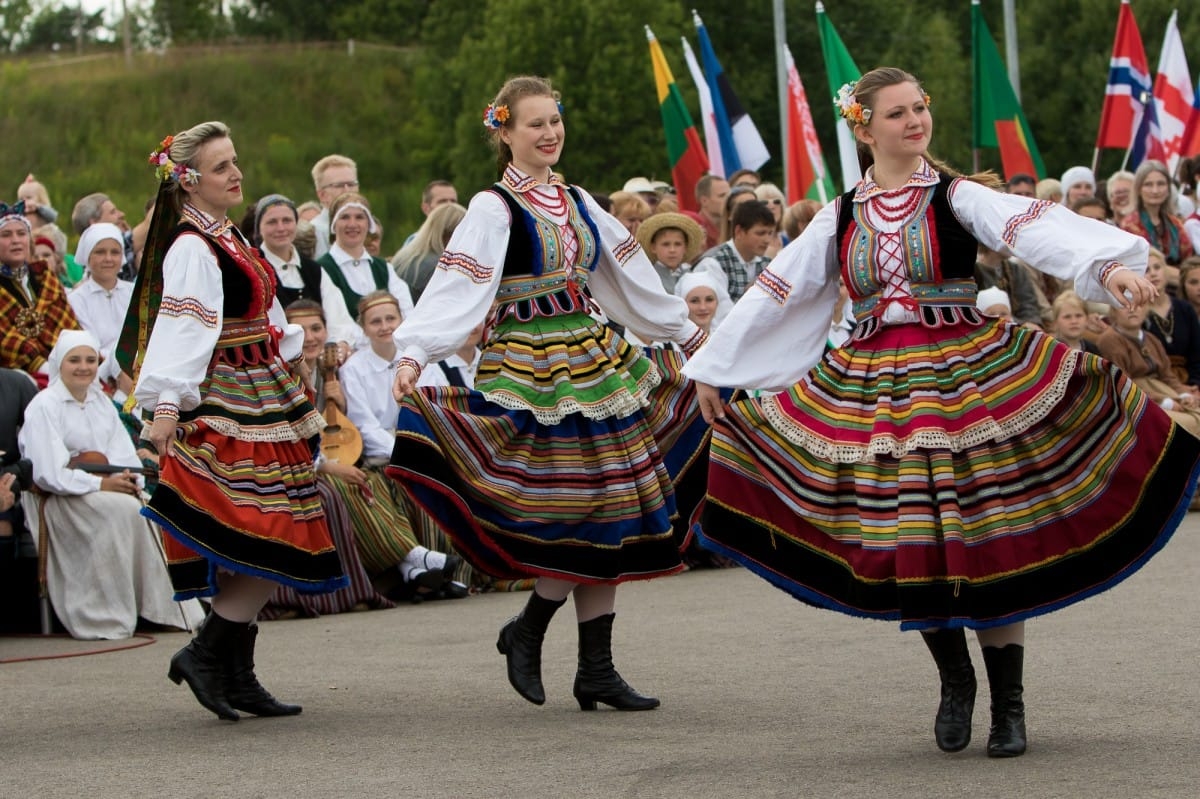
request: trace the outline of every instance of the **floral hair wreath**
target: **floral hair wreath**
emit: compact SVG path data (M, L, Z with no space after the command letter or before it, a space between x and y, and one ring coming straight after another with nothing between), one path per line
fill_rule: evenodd
M854 92L855 85L847 82L839 90L834 99L835 105L838 109L841 116L848 121L865 126L869 123L872 113L872 109L864 107L858 100ZM931 96L922 89L923 101L927 106L931 105Z
M173 136L167 135L149 157L148 162L155 167L155 173L160 181L171 180L189 186L196 186L202 174L194 169L183 164L177 164L170 159L169 152L170 147L173 142Z
M508 104L503 104L497 105L489 103L484 112L483 117L483 125L490 130L497 130L510 119L510 110ZM557 112L561 115L564 110L562 102L556 99Z

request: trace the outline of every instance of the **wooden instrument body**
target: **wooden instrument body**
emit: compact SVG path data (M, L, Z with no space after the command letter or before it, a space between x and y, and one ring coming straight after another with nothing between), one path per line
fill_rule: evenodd
M323 415L326 422L326 427L322 434L321 446L323 455L327 461L346 465L354 465L362 457L363 443L361 435L357 428L333 402L326 401ZM337 344L326 344L320 362L323 379L327 382L336 378L336 371L338 363Z

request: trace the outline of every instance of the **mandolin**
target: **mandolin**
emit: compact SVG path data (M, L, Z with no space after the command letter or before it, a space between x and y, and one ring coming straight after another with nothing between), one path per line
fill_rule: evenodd
M139 464L138 466L122 466L110 464L103 452L87 450L79 453L69 460L67 467L71 469L76 469L93 474L119 474L127 471L133 474L140 474L153 475L157 473L157 469Z
M326 424L321 440L322 452L329 462L353 466L360 459L363 449L361 434L350 420L338 408L334 402L326 401L323 414ZM325 347L319 363L324 381L336 380L336 372L338 365L338 348L336 343L328 343Z

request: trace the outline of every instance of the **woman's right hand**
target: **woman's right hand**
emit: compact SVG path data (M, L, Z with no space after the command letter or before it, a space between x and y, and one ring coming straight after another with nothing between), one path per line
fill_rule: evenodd
M711 424L716 420L721 420L725 419L724 404L717 388L704 383L695 382L701 412L706 422Z
M147 437L161 458L173 457L173 448L178 421L170 416L163 415L154 417Z
M326 474L346 480L347 482L360 488L367 487L367 476L363 471L354 466L327 461L322 463L318 470L321 473Z
M419 374L414 368L406 363L403 363L397 368L393 388L393 395L396 402L400 403L410 394L415 390Z
M135 497L139 495L139 490L136 479L132 473L127 470L118 474L114 474L105 476L101 479L100 490L128 494Z
M17 477L13 474L8 474L0 475L0 512L4 512L12 508L15 503L15 495L11 488Z

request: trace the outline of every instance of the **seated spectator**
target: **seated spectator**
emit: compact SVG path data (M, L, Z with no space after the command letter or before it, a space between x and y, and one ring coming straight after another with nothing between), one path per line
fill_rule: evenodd
M383 225L377 218L372 215L373 229L366 237L364 244L366 251L373 257L381 257L383 229Z
M1178 287L1178 266L1194 253L1190 239L1184 228L1184 222L1176 213L1169 173L1163 162L1148 159L1140 165L1135 174L1133 192L1136 210L1122 219L1120 223L1122 228L1147 240L1151 246L1164 253L1168 270L1166 284L1170 287Z
M786 202L782 192L774 183L762 183L755 190L756 199L766 204L775 216L776 222L776 229L775 238L764 253L767 258L772 259L790 240L783 229L782 220Z
M1137 210L1137 206L1134 191L1135 174L1126 170L1120 170L1113 173L1107 180L1105 184L1105 192L1108 204L1112 214L1112 221L1117 222Z
M399 531L355 528L360 554L368 571L375 573L398 566L406 584L415 584L421 596L446 595L455 598L466 595L465 586L452 584L458 576L465 582L470 579L470 569L450 548L449 540L431 520L411 506L398 483L387 478L382 471L389 461L395 441L396 405L391 393L397 356L393 333L403 318L395 296L384 290L368 293L359 303L359 322L370 345L352 355L338 372L348 415L363 439L362 470L375 501L390 504L397 515L409 520L415 540ZM374 532L382 533L380 538L366 538Z
M322 206L318 203L314 201L307 201L297 206L297 215L300 222L305 222L309 223L322 212ZM315 244L315 228L314 230L314 246Z
M45 386L47 381L46 360L61 330L80 328L68 301L64 287L55 275L53 267L44 261L29 260L32 253L31 231L20 202L14 206L0 205L0 333L0 367L24 370Z
M766 205L754 199L752 193L750 199L735 206L732 218L732 236L730 240L706 252L695 266L693 271L707 270L712 272L723 285L732 303L736 303L754 282L770 262L764 254L775 235L776 224L774 215ZM724 310L718 313L718 321L722 320L729 310Z
M1026 268L996 251L986 248L982 244L978 246L974 277L980 289L996 287L1005 291L1010 301L1011 318L1019 324L1040 330L1044 318L1049 317L1049 306L1047 302L1044 308L1039 299L1037 289Z
M1170 360L1171 367L1181 383L1200 387L1200 319L1190 304L1185 300L1170 296L1165 289L1166 267L1163 253L1151 247L1145 277L1158 291L1157 296L1146 306L1144 328L1158 338Z
M17 435L23 423L25 410L37 393L37 386L26 373L10 369L0 369L0 472L7 495L14 501L6 507L0 502L0 548L14 551L23 526L23 518L19 501L22 482L18 480L20 453Z
M823 206L818 200L804 199L792 204L784 213L782 221L784 232L790 242L796 240L807 227Z
M328 252L316 259L342 295L348 309L356 308L364 296L378 290L387 290L395 296L403 313L409 313L414 306L409 286L395 274L386 261L367 252L365 242L367 235L376 228L367 199L358 193L343 193L333 201L330 208L332 242Z
M1056 297L1052 305L1053 319L1051 331L1055 338L1073 348L1094 354L1099 354L1098 348L1085 337L1088 323L1088 313L1084 301L1072 290L1065 290Z
M1047 178L1037 182L1035 189L1035 194L1037 199L1054 203L1061 203L1063 196L1063 191L1061 181L1051 178Z
M122 230L125 256L119 278L130 282L136 277L137 259L134 246L132 231L128 229L124 212L118 208L105 193L92 193L78 200L72 211L71 220L75 233L81 235L90 225L102 222L109 222L115 224ZM72 259L68 256L68 269L70 273ZM79 263L78 267L81 272L84 265Z
M87 267L86 278L68 294L68 300L83 329L90 331L99 341L102 360L98 379L112 393L120 392L122 400L132 388L132 379L121 372L114 355L133 293L133 284L118 279L124 257L122 232L116 225L109 223L96 223L87 228L80 238L75 255L75 261Z
M1090 196L1075 200L1067 206L1075 213L1099 221L1110 222L1111 213L1104 200L1097 196Z
M1120 306L1113 306L1109 319L1110 327L1096 341L1102 356L1121 369L1178 423L1192 434L1200 436L1200 404L1194 389L1184 385L1171 369L1168 357L1159 340L1143 328L1146 314L1143 308L1126 309Z
M1064 172L1060 181L1063 193L1062 203L1070 207L1077 201L1095 196L1096 190L1096 179L1092 170L1084 166L1072 166Z
M393 270L410 288L415 302L419 300L436 269L439 260L454 231L465 216L466 208L456 203L447 203L438 206L432 210L416 233L392 258L390 264Z
M979 291L977 295L976 306L981 313L987 316L1009 321L1013 320L1011 304L1009 294L1002 289L995 287L990 287Z
M623 191L619 191L611 194L609 198L612 206L610 213L622 223L632 236L636 236L638 228L651 214L652 209L639 194Z
M276 294L282 307L286 308L299 299L308 299L319 303L324 311L332 340L340 344L342 358L346 358L361 339L361 333L346 303L343 293L338 290L329 274L313 259L302 254L296 244L299 222L297 211L291 200L281 194L270 194L258 200L254 207L251 240L260 247L261 253L273 268L277 277Z
M53 207L46 189L44 185L35 179L31 172L17 189L17 200L24 203L25 215L32 229L36 229L45 225L53 224L57 221L58 213Z
M310 222L306 221L301 218L297 225L295 237L293 242L300 256L311 260L315 259L316 231Z
M1022 196L1032 198L1036 197L1036 188L1037 180L1032 176L1025 173L1017 173L1008 179L1006 186L1007 193L1018 196Z
M321 205L320 211L309 220L315 229L315 258L319 258L329 251L332 240L332 224L333 216L330 208L335 200L346 193L358 193L360 189L356 163L348 157L338 154L332 154L319 159L312 169L311 173L318 199ZM348 302L349 308L355 306Z
M32 525L47 524L47 578L50 598L58 617L72 637L84 639L121 639L133 635L139 617L163 626L192 630L205 616L197 599L176 604L160 542L161 530L140 515L142 477L129 471L93 474L80 461L137 468L140 461L113 405L95 383L100 357L98 340L89 332L67 330L61 334L49 358L50 385L29 403L19 438L22 455L32 461L34 482L46 497L24 496L26 517Z
M1200 256L1194 255L1184 261L1180 269L1180 292L1182 299L1189 303L1200 317Z
M417 387L456 387L473 389L480 355L479 346L485 324L481 323L473 329L464 343L454 354L443 360L436 363L436 368L423 369L417 383Z
M72 274L68 272L66 257L67 253L67 236L56 224L45 224L40 227L32 229L31 233L34 243L34 260L43 261L51 264L56 275L64 287L71 287L77 284L82 278L82 266L74 266L78 274Z
M652 261L665 291L672 292L680 276L690 271L693 264L703 249L705 238L704 231L694 219L679 213L660 212L653 215L638 228L637 240Z
M688 273L680 277L673 289L674 293L688 303L689 319L708 334L715 330L718 310L723 301L729 303L729 298L718 278L711 272L706 270Z

